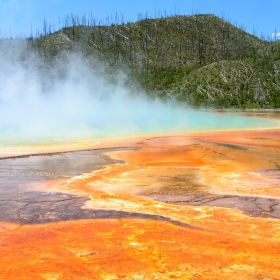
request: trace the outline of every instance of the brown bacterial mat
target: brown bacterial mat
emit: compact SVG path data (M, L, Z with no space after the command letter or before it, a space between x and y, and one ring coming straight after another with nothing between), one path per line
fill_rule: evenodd
M280 279L280 130L223 131L202 132L111 140L85 150L4 158L0 159L0 259L0 279Z

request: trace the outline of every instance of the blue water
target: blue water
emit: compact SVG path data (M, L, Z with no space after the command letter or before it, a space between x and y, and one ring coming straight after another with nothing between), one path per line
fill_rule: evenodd
M10 127L6 126L0 127L0 146L5 147L5 146L28 145L44 143L94 139L125 136L134 136L146 134L190 132L193 131L216 130L256 129L276 128L280 128L280 120L253 116L246 116L240 113L219 113L215 112L199 111L183 108L168 107L158 110L138 110L133 114L127 116L127 112L120 113L119 111L113 112L105 112L97 118L93 118L89 119L85 122L78 121L73 123L69 122L56 123L52 124L51 122L42 123L38 127L33 124L31 126L23 127L21 122L18 127L15 125Z

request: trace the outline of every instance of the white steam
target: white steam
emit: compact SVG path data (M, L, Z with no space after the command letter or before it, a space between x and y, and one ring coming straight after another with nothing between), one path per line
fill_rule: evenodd
M99 71L96 71L87 65L86 60L74 55L68 61L63 67L66 71L63 77L56 77L56 69L52 69L53 75L43 75L38 72L39 59L34 58L33 64L24 64L19 62L20 53L10 52L2 47L0 59L0 144L5 145L20 142L24 143L71 140L132 135L162 132L174 132L204 129L219 129L245 127L251 127L271 125L270 121L231 115L218 115L205 112L200 112L170 103L163 102L157 99L151 99L142 93L133 93L125 86L126 76L121 72L114 77L114 82L110 82L110 79Z

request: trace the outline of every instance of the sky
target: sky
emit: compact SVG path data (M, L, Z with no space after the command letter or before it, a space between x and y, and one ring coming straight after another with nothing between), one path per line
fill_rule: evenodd
M176 14L183 15L190 15L198 13L209 13L224 18L239 27L243 27L248 32L261 37L262 34L266 39L276 33L280 40L280 0L171 0L120 0L122 1L114 0L0 0L0 37L21 36L27 37L31 35L31 30L42 30L44 19L49 25L51 24L53 30L58 30L67 16L72 14L80 17L84 15L89 18L90 14L98 21L104 21L107 17L114 18L116 14L125 21L137 21L139 14L155 17L161 14L172 15Z

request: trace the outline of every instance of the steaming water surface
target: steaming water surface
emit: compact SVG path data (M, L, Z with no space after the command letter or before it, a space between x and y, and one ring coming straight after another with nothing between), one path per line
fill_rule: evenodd
M136 102L128 105L127 111L121 112L126 109L118 106L114 111L107 109L105 103L103 110L88 113L88 118L84 117L82 112L72 123L71 118L67 121L67 114L64 120L57 116L58 122L51 116L51 122L45 122L38 117L34 116L34 122L31 120L25 121L21 119L18 120L18 126L2 125L1 130L0 141L2 147L30 144L36 145L50 143L69 141L125 136L133 136L147 134L184 132L206 130L224 130L247 129L263 129L280 127L280 120L253 116L247 116L236 113L219 113L196 111L178 107L176 108L158 101L151 103L143 104Z
M113 78L105 71L95 71L94 67L90 67L84 63L83 59L73 55L62 68L67 70L63 77L53 76L51 80L47 80L47 76L39 74L36 67L23 65L17 62L16 53L13 53L13 59L0 52L1 63L0 68L0 142L2 148L20 145L42 144L78 140L160 133L167 133L203 130L262 128L279 127L279 121L275 120L257 117L248 117L240 114L226 113L221 114L203 111L195 111L173 102L164 102L158 99L150 98L144 92L132 90L125 85L128 79L122 72L115 74ZM55 68L49 71L56 72Z

